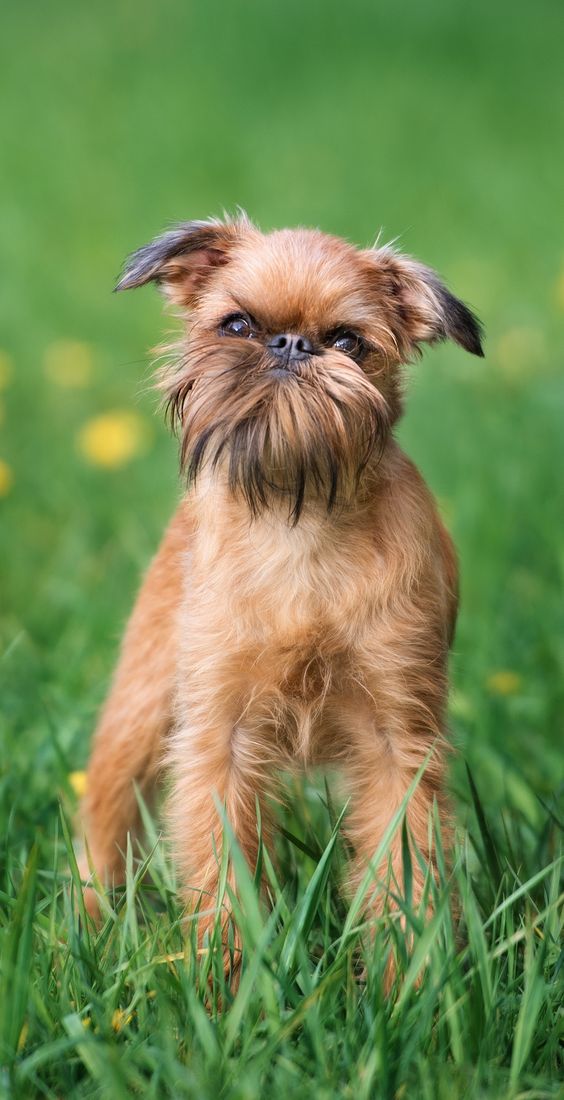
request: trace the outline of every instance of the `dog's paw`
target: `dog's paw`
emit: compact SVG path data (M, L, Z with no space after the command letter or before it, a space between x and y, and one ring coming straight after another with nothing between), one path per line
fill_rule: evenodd
M93 884L93 875L89 866L86 855L81 855L77 861L81 884L83 901L86 912L95 924L99 924L102 918L98 891Z

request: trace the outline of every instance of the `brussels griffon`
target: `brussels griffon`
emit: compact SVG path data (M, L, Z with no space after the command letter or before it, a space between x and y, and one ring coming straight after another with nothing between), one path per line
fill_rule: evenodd
M409 800L406 822L418 848L430 862L428 816L435 798L447 829L448 815L442 792L448 654L457 611L457 568L454 550L423 479L394 440L393 429L402 409L401 366L428 343L450 338L475 355L482 356L480 322L428 268L386 246L363 250L316 230L284 230L263 234L243 216L234 220L184 223L132 255L116 288L121 291L155 281L184 316L185 330L174 359L159 378L172 420L179 430L187 490L144 582L127 629L116 676L96 734L83 813L91 865L104 882L119 881L128 831L137 826L135 784L148 793L164 763L172 780L166 813L171 847L187 902L217 894L222 838L219 802L252 869L258 852L256 805L268 838L271 806L282 772L297 765L338 766L351 798L344 825L353 851L351 883L362 881L384 832L425 760L427 765ZM383 889L367 893L367 903L380 909L403 881L401 839L396 835L381 875ZM416 858L412 870L414 900L420 898L424 878ZM199 926L202 936L214 918L209 901L200 908Z

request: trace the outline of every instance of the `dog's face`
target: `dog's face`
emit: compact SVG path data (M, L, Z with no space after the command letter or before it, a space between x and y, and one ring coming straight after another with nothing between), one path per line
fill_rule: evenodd
M283 230L264 235L244 218L233 222L186 223L131 256L117 290L157 281L172 301L188 312L187 336L174 367L166 372L164 385L172 415L182 430L182 462L193 479L204 464L225 469L231 490L242 495L255 515L279 497L286 499L291 520L297 523L306 497L322 501L328 510L353 498L365 470L374 466L400 410L400 364L413 357L422 343L451 338L476 355L482 355L479 322L463 303L451 295L431 270L386 248L359 251L344 241L313 230Z

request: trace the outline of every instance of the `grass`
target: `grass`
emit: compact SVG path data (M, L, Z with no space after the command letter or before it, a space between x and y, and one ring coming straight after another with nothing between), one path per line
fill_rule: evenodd
M32 845L24 864L19 850L9 855L0 1028L4 1086L11 1095L147 1097L256 1097L266 1088L271 1096L439 1097L556 1096L558 1080L562 903L556 822L550 814L534 838L526 821L501 819L494 828L471 782L473 806L450 873L445 870L439 834L435 834L441 873L438 887L429 879L423 907L432 899L436 914L428 922L406 899L402 903L409 935L385 917L369 933L360 913L361 890L347 905L338 894L344 855L331 805L314 787L295 790L298 811L284 831L276 865L264 848L258 857L267 877L270 906L260 901L255 881L232 841L231 853L236 868L238 897L231 894L243 940L242 978L235 993L224 980L220 926L200 952L175 900L175 883L148 815L149 856L138 865L129 851L127 882L122 892L104 902L104 926L94 931L84 914L66 813L54 827L51 866L39 861L40 845ZM389 951L395 956L399 974L392 999L382 993L382 980ZM459 898L460 915L453 921L449 903L454 890ZM153 875L150 887L142 881L148 865Z
M560 1096L563 989L561 938L564 668L563 439L564 384L559 357L564 327L564 256L558 234L562 174L559 5L479 1L464 10L441 0L401 5L288 0L284 7L255 2L76 5L57 0L48 6L11 5L5 13L0 48L2 175L0 181L0 246L7 275L0 301L0 576L0 832L0 1094L12 1097L246 1097L488 1098ZM383 231L436 267L484 318L488 336L484 364L453 348L435 350L410 372L409 402L400 437L433 488L460 551L462 610L452 663L451 727L458 750L449 777L459 826L453 871L440 884L436 917L427 925L405 900L411 943L385 920L371 942L352 904L340 896L344 854L331 801L322 783L297 784L272 853L263 853L273 908L264 906L239 860L244 959L240 990L232 997L217 970L218 951L196 956L154 823L149 831L150 884L132 853L126 890L108 902L105 925L97 932L80 915L69 840L75 801L70 776L82 767L133 593L178 495L175 446L154 414L145 350L161 335L160 303L150 291L112 298L108 292L124 255L171 220L214 213L241 203L264 225L311 222L365 243ZM384 1000L380 981L388 949L399 959L395 997ZM108 423L120 424L122 455L108 465ZM444 898L459 896L459 915L453 922Z

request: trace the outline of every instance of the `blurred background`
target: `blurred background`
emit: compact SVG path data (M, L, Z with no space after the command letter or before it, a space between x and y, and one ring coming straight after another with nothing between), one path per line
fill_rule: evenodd
M562 9L557 0L487 2L322 0L101 1L95 5L28 0L4 5L0 51L0 254L3 262L0 308L1 799L22 831L47 823L72 775L83 768L97 708L103 697L134 592L179 494L175 444L164 427L150 383L150 350L172 326L153 288L113 297L111 289L125 255L173 222L244 207L264 229L302 222L368 245L379 231L439 270L451 288L473 306L486 325L486 360L478 361L452 346L431 350L409 373L409 402L399 437L430 483L461 553L462 611L453 658L452 724L462 755L452 766L455 791L467 758L490 802L515 809L533 822L563 780L562 719L564 696L563 506L564 410L562 343L564 324Z

